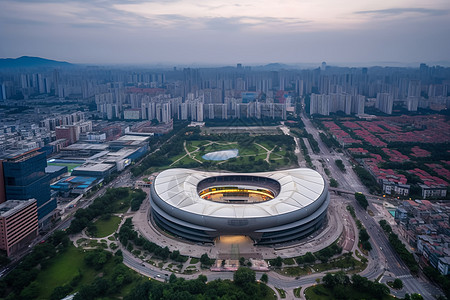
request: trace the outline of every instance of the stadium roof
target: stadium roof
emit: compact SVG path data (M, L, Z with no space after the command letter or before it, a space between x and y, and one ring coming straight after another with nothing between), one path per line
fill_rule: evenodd
M155 178L154 185L155 191L163 201L174 207L191 213L216 217L231 218L256 218L274 216L291 212L305 208L317 200L324 193L326 186L323 178L319 173L311 169L301 168L279 171L259 173L248 173L240 174L236 173L212 172L205 172L188 169L182 169L178 168L163 171ZM232 176L239 175L265 177L270 178L279 182L281 187L280 192L277 197L271 200L263 202L247 204L240 204L221 203L203 199L197 194L197 186L200 181L207 178L217 176Z

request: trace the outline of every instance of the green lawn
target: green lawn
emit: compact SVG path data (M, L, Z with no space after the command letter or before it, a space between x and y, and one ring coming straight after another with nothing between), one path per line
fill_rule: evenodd
M200 260L197 258L193 257L192 259L191 257L190 264L197 264Z
M193 142L190 142L190 141L186 143L186 149L190 152L192 152L198 149L199 148L195 146L191 143Z
M130 206L131 200L133 197L133 191L130 190L129 195L125 198L115 200L115 201L113 204L113 212L118 213L123 213L127 212Z
M365 269L367 265L367 263L363 263L357 260L352 257L348 258L342 256L326 263L321 263L311 266L317 271L318 269L318 272L322 272L335 269L347 268L354 267L355 271L359 272Z
M302 276L307 275L311 273L311 269L310 268L306 266L307 267L294 266L296 267L287 267L283 268L279 271L277 271L281 274L289 276Z
M39 291L40 299L49 299L50 295L57 286L61 286L70 283L73 278L78 275L79 270L82 274L82 277L78 286L92 282L98 272L87 267L84 262L84 254L82 250L78 249L71 245L65 252L60 255L57 255L54 259L50 261L50 266L45 271L39 272L38 276L36 280L40 289Z
M190 163L196 162L196 161L192 159L188 156L186 156L173 165L171 166L174 167L182 167Z
M50 261L48 267L40 272L38 274L36 281L39 287L39 297L36 299L49 299L51 294L56 287L65 285L69 285L73 278L77 276L80 272L82 276L73 292L76 292L81 286L91 284L96 277L101 276L110 276L112 273L115 265L112 259L100 270L95 270L85 264L84 259L85 252L84 251L71 245L66 250L66 251L58 255ZM134 273L135 279L133 282L123 287L114 297L122 297L129 293L141 280L139 276Z
M95 236L93 237L100 238L108 236L116 231L121 220L121 218L116 216L111 216L108 220L98 219L94 224L97 228L97 232Z
M295 260L292 258L285 258L284 260L283 258L283 263L287 265L292 265L296 264Z

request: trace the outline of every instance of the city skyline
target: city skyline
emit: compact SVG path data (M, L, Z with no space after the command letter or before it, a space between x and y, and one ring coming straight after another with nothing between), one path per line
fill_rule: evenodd
M450 42L444 38L450 34L450 4L446 1L432 1L425 3L417 1L397 1L394 5L385 1L360 2L347 0L340 3L326 0L298 3L291 1L280 3L250 0L238 3L227 3L223 1L211 1L206 4L199 4L189 0L165 1L74 1L39 1L1 0L0 25L0 37L4 42L0 48L0 57L38 56L77 63L96 64L234 64L238 62L253 64L274 62L287 63L318 63L322 61L336 65L353 64L403 64L423 62L430 63L449 62Z

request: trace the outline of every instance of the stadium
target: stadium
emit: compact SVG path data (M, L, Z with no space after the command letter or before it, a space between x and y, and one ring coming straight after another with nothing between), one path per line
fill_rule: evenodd
M242 235L249 236L256 244L271 244L282 243L303 238L320 228L326 218L327 210L330 199L327 186L321 175L316 171L304 168L260 173L248 173L244 174L209 172L178 168L166 170L157 175L151 187L151 218L158 227L176 236L196 242L212 242L220 236L233 235Z

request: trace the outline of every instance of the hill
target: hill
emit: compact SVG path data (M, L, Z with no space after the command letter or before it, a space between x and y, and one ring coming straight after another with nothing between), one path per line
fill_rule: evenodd
M23 56L18 58L12 58L0 59L0 68L26 68L47 67L66 67L74 65L67 62L51 60L38 57Z

